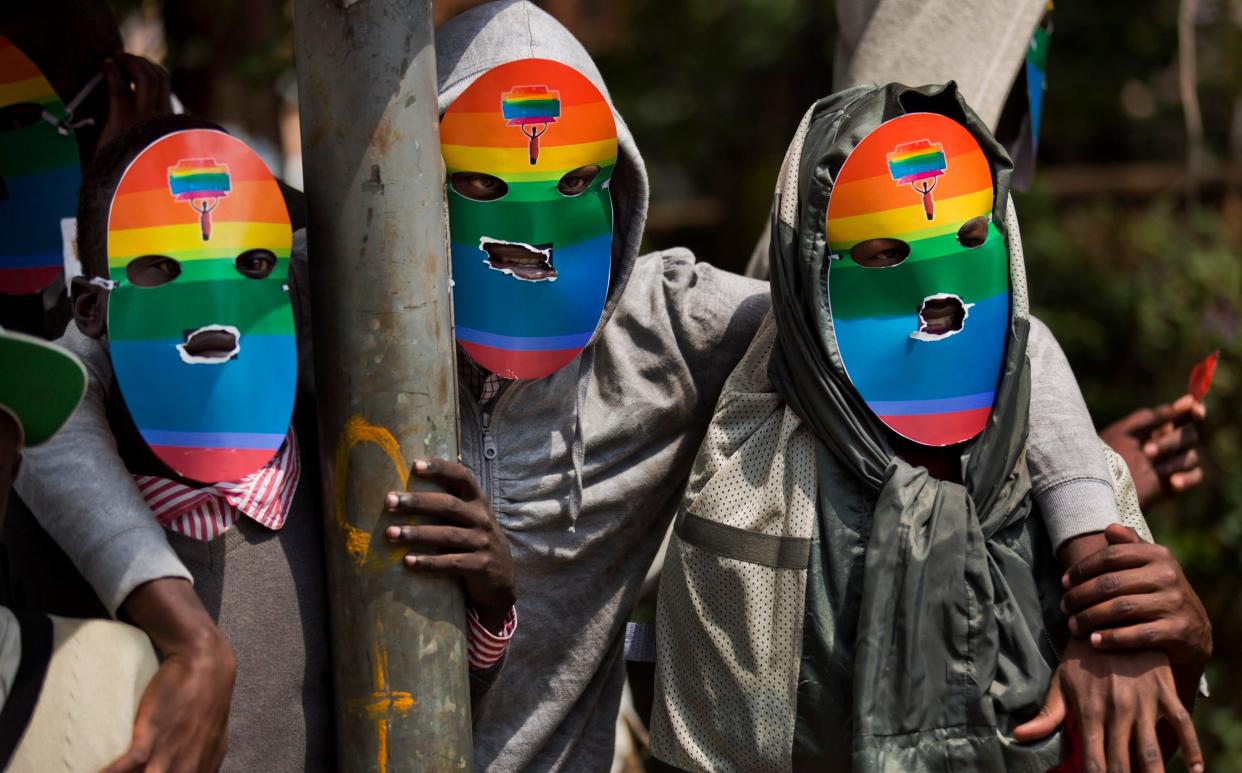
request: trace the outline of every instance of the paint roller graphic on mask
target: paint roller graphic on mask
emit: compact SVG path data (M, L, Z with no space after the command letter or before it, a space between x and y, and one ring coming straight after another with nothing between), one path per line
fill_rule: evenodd
M887 157L889 172L898 185L909 185L921 194L927 220L932 220L934 216L934 203L931 194L937 183L937 178L944 174L947 167L945 154L941 145L924 139L898 145Z
M220 199L227 196L231 187L228 166L207 158L183 160L173 167L169 167L169 189L176 200L188 202L195 211L199 212L202 240L209 241L211 234L211 213L218 205Z
M536 164L539 156L539 139L547 130L548 126L559 118L561 113L560 93L541 85L534 86L518 86L501 95L502 116L505 120L507 126L517 126L529 139L529 161L532 166Z

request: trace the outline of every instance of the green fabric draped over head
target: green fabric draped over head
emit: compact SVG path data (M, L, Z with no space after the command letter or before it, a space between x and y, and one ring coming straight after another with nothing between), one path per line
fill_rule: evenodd
M790 189L775 209L771 250L773 310L778 332L769 372L774 387L810 429L818 445L819 539L830 553L848 556L851 540L866 551L851 572L851 581L808 590L808 621L819 603L835 622L836 635L853 629L851 701L839 701L850 714L854 770L1045 770L1059 762L1063 746L1059 734L1044 742L1019 746L1010 739L1013 727L1036 714L1052 674L1040 600L1042 582L1056 583L1056 569L1043 563L1050 551L1037 518L1031 518L1030 482L1025 460L1030 379L1026 349L1029 326L1021 249L1009 223L1010 159L951 84L941 87L863 86L825 98L812 109L804 136L786 159L786 185L796 176L796 205ZM834 342L827 287L825 219L834 178L852 149L882 122L913 111L940 113L965 125L986 153L995 183L993 221L1008 242L1013 300L1001 380L988 426L960 453L962 484L940 481L896 455L887 431L851 385ZM839 533L823 512L856 510L859 485L875 508L863 535ZM857 479L844 486L838 478L843 470ZM834 659L840 657L842 642L833 642Z

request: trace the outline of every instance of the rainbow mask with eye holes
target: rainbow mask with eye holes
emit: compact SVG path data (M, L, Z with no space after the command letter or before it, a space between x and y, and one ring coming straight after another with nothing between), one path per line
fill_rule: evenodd
M826 226L829 251L828 288L835 338L848 377L870 409L895 433L926 446L944 446L970 439L982 431L990 416L1000 376L1010 309L1010 288L1006 242L992 221L994 194L990 166L981 148L965 127L944 116L915 112L884 122L855 147L838 173L829 201Z
M25 295L41 291L63 270L62 220L75 217L81 169L76 140L73 131L62 123L69 118L67 109L38 68L11 42L0 36L0 236L0 294Z
M172 133L149 145L127 168L114 195L109 215L107 251L111 279L116 283L108 304L108 336L113 366L126 405L142 437L157 457L179 475L201 482L235 481L262 467L277 452L289 428L295 396L297 359L293 314L287 286L292 234L288 214L278 186L261 159L244 143L218 130L191 130Z
M613 231L613 211L609 185L617 157L616 127L609 103L584 74L551 60L527 59L501 65L483 74L448 107L441 122L441 145L447 172L456 338L464 351L484 369L508 379L536 379L551 374L572 361L588 343L603 313L609 285Z

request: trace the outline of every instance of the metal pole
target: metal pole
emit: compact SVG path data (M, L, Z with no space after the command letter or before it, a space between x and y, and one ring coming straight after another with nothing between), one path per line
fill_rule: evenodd
M295 0L295 36L306 190L326 542L333 638L339 768L343 771L470 770L473 762L463 600L459 581L411 574L401 566L402 551L390 548L382 533L392 520L383 515L384 493L406 486L411 461L418 455L457 458L457 414L442 165L440 157L432 14L430 0Z

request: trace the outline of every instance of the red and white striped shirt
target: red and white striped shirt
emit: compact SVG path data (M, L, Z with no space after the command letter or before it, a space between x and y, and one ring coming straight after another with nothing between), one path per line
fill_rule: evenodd
M263 468L235 482L221 482L202 488L195 488L157 476L133 475L140 492L162 526L190 538L209 541L223 535L243 515L274 531L281 529L284 524L300 478L301 464L296 435L291 426L279 451ZM467 607L468 626L467 645L468 660L472 670L486 670L501 660L516 628L516 611L511 608L501 635L493 634L482 625L473 609Z
M140 492L162 526L190 538L206 541L213 540L222 535L243 515L274 531L283 526L294 497L301 472L301 464L296 435L291 426L280 449L264 467L234 482L220 482L201 488L195 488L157 476L133 474Z
M474 608L466 607L468 625L467 646L468 659L471 670L485 670L493 666L503 658L517 625L516 608L511 606L500 634L494 634L482 625Z

